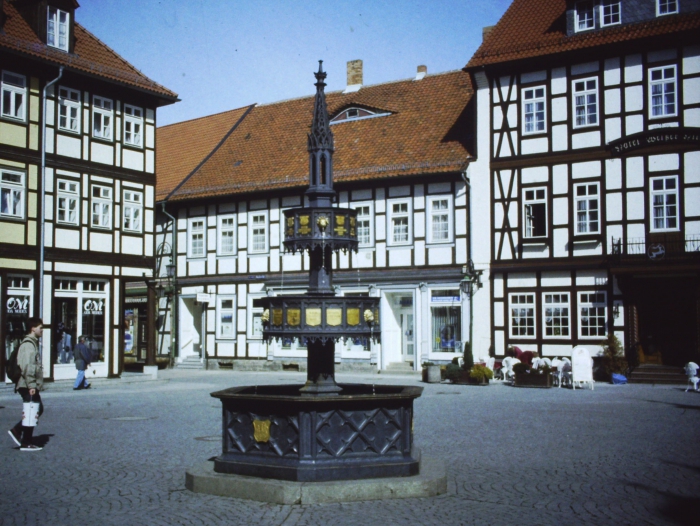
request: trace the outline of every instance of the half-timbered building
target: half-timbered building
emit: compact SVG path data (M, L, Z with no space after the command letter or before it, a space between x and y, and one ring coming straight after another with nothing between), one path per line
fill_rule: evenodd
M468 336L469 315L460 286L468 260L468 200L465 172L469 157L469 102L472 92L468 75L462 71L431 75L421 66L415 78L373 86L362 85L361 60L348 63L348 86L344 91L327 93L328 109L335 138L334 185L339 194L335 206L357 209L358 253L338 254L333 278L338 294L381 296L381 344L374 345L367 341L343 341L336 345L336 362L384 369L395 363L404 368L418 368L423 361L447 362L461 353ZM157 199L163 208L158 254L163 256L159 274L163 276L168 262L176 266L173 293L160 301L164 318L158 352L171 353L176 362L192 361L209 367L304 366L306 355L304 340L262 342L262 298L268 295L298 294L308 286L308 254L284 253L284 209L301 206L309 179L307 136L312 122L313 96L278 103L253 106L158 128ZM309 92L314 81L309 73Z
M0 0L0 306L0 339L3 343L0 367L27 331L26 317L41 316L45 325L42 350L45 376L55 380L75 377L70 351L81 334L87 337L94 359L89 376L115 376L121 372L123 353L130 351L131 318L123 310L126 284L151 276L154 264L156 108L177 101L176 94L150 80L74 20L78 3L73 0ZM148 300L144 293L140 307L144 309Z
M700 3L696 0L515 0L495 27L486 29L483 43L466 66L475 87L478 141L470 173L475 200L474 214L481 222L473 233L474 261L488 279L489 287L475 297L478 332L473 340L476 347L493 346L499 356L510 346L536 351L546 356L569 355L573 346L584 345L594 348L611 332L624 341L630 360L678 365L699 356L700 244L700 50L697 34L700 24Z

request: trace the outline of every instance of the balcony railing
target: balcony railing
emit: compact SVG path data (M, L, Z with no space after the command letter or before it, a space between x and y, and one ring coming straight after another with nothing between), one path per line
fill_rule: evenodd
M647 260L651 261L686 260L692 258L700 258L700 234L691 234L683 236L675 233L667 234L652 234L647 238L628 238L626 242L619 238L613 237L611 241L611 256L618 260Z

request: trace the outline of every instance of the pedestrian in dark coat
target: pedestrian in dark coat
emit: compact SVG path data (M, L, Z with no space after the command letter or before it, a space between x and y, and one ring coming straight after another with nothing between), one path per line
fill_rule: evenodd
M85 372L92 360L92 354L90 349L85 344L85 336L79 336L78 343L73 350L74 354L74 360L75 366L78 371L73 390L89 389L92 386L87 381L85 377Z

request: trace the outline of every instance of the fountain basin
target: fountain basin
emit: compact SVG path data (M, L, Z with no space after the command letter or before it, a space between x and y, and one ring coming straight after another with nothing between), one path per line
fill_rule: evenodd
M413 446L412 428L413 418L413 401L422 394L422 387L361 384L338 384L342 391L333 395L305 395L298 392L302 385L273 385L236 387L212 393L222 404L222 453L214 461L215 472L294 481L323 481L389 477L406 477L418 474L420 455Z

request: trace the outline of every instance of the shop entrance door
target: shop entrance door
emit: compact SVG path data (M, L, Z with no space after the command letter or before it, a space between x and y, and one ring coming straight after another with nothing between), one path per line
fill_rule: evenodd
M400 313L400 318L402 334L401 340L402 342L402 353L403 361L408 362L414 362L415 358L414 320L414 315L412 309L403 309Z

